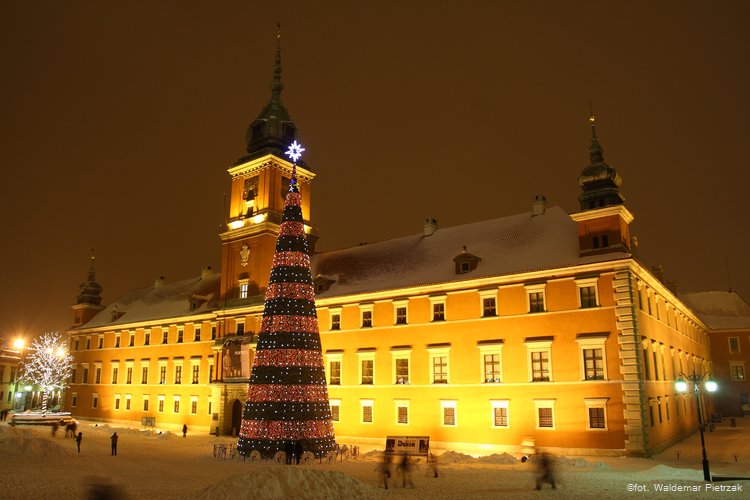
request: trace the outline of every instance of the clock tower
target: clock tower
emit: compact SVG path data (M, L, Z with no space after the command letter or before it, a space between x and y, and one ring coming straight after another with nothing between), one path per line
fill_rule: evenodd
M271 98L257 117L249 126L246 136L246 154L227 170L231 177L231 189L226 230L220 236L222 242L221 295L228 306L248 304L256 301L263 302L263 295L267 287L284 208L284 199L288 190L293 165L284 158L284 152L297 138L297 129L282 102L280 35L278 36L271 91ZM314 231L310 223L310 186L315 174L301 161L295 168L301 195L302 214L310 249L314 248Z

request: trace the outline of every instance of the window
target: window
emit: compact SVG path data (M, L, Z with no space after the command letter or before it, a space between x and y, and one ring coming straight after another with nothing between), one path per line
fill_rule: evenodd
M584 400L587 414L587 430L607 430L607 425L606 408L607 398L590 398Z
M499 428L509 428L509 400L491 400L492 418L492 427Z
M144 412L148 412L149 410L149 397L148 395L144 395L143 398L143 410Z
M134 347L135 333L132 332L130 333L129 334L129 347Z
M432 321L445 321L445 303L433 303L433 314Z
M88 338L87 336L85 346L86 344L86 350L89 350L91 347L91 340L89 336Z
M130 411L131 409L131 405L132 395L128 394L125 397L125 409L126 411Z
M168 329L164 328L162 328L162 344L168 344Z
M361 405L362 417L362 423L373 423L373 400L360 400Z
M144 366L143 365L142 370L141 384L148 384L148 366Z
M441 402L442 426L446 426L451 427L456 426L456 400L445 400Z
M160 413L164 413L165 405L165 396L163 395L159 395L158 398L158 412Z
M644 380L648 380L651 378L650 374L650 370L648 358L648 342L644 339L642 342L642 357L644 373ZM682 362L680 358L680 369L682 372Z
M191 406L190 413L194 415L197 415L198 411L198 397L196 396L191 396Z
M403 346L391 349L392 365L393 366L392 379L394 384L410 384L410 379L409 367L410 361L410 355L411 351L410 346Z
M554 400L537 400L534 401L536 412L536 429L555 429L554 416Z
M480 341L477 346L480 352L480 357L482 373L482 379L484 383L500 383L502 380L502 354L503 342L500 338L495 340L490 340Z
M182 371L182 367L181 365L177 365L176 367L175 365L175 378L174 383L177 384L181 384Z
M114 408L115 410L119 410L120 408L120 403L121 397L118 393L117 395L116 393L114 403Z
M396 307L396 324L399 325L407 324L407 308L406 306Z
M72 384L76 383L77 368L73 368L71 372L71 375L70 380ZM13 383L12 378L10 382ZM112 382L115 383L117 382Z
M529 292L528 296L529 304L529 312L532 313L542 312L545 310L544 303L544 292Z
M238 321L236 324L236 334L239 335L244 335L245 331L245 327L244 320L242 321Z
M89 371L88 367L84 367L83 369L82 376L82 381L80 381L84 384L87 384L88 382L88 375Z
M77 402L78 394L76 393L72 393L71 396L71 407L75 408L76 406L77 408Z
M372 313L373 313L372 309L364 309L366 310L362 310L362 327L365 328L372 327Z
M99 397L97 393L93 393L92 396L92 407L93 409L97 409L98 407Z
M192 381L191 379L192 384L199 384L199 380L200 368L199 364L193 364L191 368L192 368Z
M584 371L584 380L604 380L603 350L600 348L592 348L590 349L583 349Z
M649 401L649 407L650 425L653 427L655 424L654 410L653 408L655 403L653 402L656 401L652 399L650 400Z
M177 414L180 413L180 396L176 395L174 396L173 397L173 413Z
M361 384L369 385L373 384L373 379L374 359L361 359Z
M332 421L337 422L341 421L340 420L340 400L336 399L331 399L330 402L330 406L332 418Z
M102 349L103 347L103 336L99 336L98 338L98 342L97 347L98 349Z
M728 338L729 348L729 352L735 354L740 353L740 348L739 337L730 337Z
M482 317L493 317L497 315L496 308L496 298L494 297L482 298L483 312Z
M536 352L531 352L532 381L538 382L539 381L549 381L549 351L538 351Z
M654 379L659 381L658 361L657 346L655 342L654 342L652 346L653 363L653 367Z
M159 369L159 384L164 385L162 384L166 384L166 377L167 369L166 365L161 365Z
M433 374L433 383L448 383L448 356L436 356L432 358Z
M658 417L660 425L663 421L662 416L662 398L660 397L657 398L658 404L657 402L658 413Z
M144 345L148 346L149 344L150 346L150 337L151 333L150 330L145 330L144 333Z
M95 384L100 384L101 382L101 369L100 367L96 367L95 370Z
M730 376L732 381L739 381L737 382L745 381L745 376L744 361L730 361Z
M494 353L490 354L483 354L484 380L485 383L496 383L501 381L500 376L500 353Z
M341 385L341 360L330 360L329 363L329 385Z
M79 351L79 340L77 337L74 341L74 345L73 349L77 351L78 349ZM119 346L120 345L116 346L119 347Z
M341 328L341 314L339 313L332 313L331 316L331 330L340 330Z
M201 331L201 327L196 325L194 327L194 335L193 340L194 342L198 342L200 341Z
M578 289L579 307L582 308L593 308L598 306L597 287L598 278L590 278L588 279L584 279L576 280L576 284Z
M178 333L177 339L177 343L183 343L184 337L184 330L181 328L179 328L177 333Z
M217 337L217 329L216 325L212 324L211 327L211 340L215 340Z
M112 370L112 384L117 384L118 382L118 371L119 371L118 367L113 367Z
M120 346L120 335L116 335L115 338L115 348L119 348Z
M132 380L133 370L132 366L128 366L126 369L126 384L132 384Z
M396 423L399 424L405 425L409 423L409 402L405 400L395 400L396 412Z
M248 293L249 285L247 281L243 281L239 283L239 298L244 299L248 298Z

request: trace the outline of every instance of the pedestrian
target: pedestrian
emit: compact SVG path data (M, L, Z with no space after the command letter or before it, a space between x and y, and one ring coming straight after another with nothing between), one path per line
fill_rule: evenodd
M52 437L55 437L56 433L57 432L59 428L59 424L58 422L54 422L52 426L52 431L51 429Z
M409 457L408 453L403 453L401 461L398 466L400 472L402 477L402 487L406 489L407 482L412 489L414 486L411 477L411 472L412 466Z
M285 454L286 464L291 466L294 452L294 445L293 441L289 440L286 440L285 443L285 450L284 448Z
M549 483L553 489L556 489L555 481L554 477L552 460L549 454L543 452L539 455L538 474L536 482L536 490L541 490L542 484Z
M184 424L182 428L183 438L187 437L186 436L187 432L188 429L186 424Z
M297 440L295 443L294 448L294 452L296 456L296 464L299 464L303 453L304 453L304 450L303 445L301 440Z
M429 458L430 468L428 474L431 472L434 478L438 478L438 461L437 456L431 453L429 453Z
M79 432L75 439L76 441L78 453L80 453L80 449L82 438L82 432Z
M114 432L110 439L111 439L111 455L116 457L117 453L118 436L116 432Z
M379 478L383 481L384 487L387 491L388 487L388 480L391 476L390 465L390 460L388 455L384 454L382 462L379 463L377 469L376 469L379 475Z

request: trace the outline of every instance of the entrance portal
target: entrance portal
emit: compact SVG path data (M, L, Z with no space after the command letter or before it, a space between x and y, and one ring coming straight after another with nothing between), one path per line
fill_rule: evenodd
M242 403L237 399L233 402L232 411L232 436L238 436L241 425L242 413Z

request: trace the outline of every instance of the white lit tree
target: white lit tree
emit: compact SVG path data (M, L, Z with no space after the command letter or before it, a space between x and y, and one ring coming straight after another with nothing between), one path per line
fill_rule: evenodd
M67 352L66 343L58 332L46 333L34 340L28 349L28 353L21 361L19 378L24 381L42 387L42 411L46 412L49 393L55 390L61 390L67 387L67 381L71 378L73 367L73 356Z

